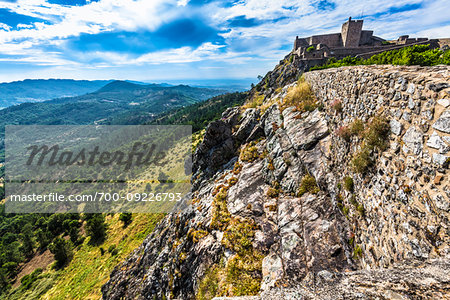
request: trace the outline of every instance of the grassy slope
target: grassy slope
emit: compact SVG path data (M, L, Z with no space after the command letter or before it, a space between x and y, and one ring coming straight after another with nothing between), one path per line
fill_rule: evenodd
M107 240L100 246L89 245L88 238L74 254L73 259L67 267L61 270L54 270L50 265L33 285L31 289L25 291L20 288L13 291L6 299L101 299L101 286L109 279L109 275L113 268L126 258L145 238L153 229L163 216L162 214L134 214L132 223L126 228L122 228L122 222L118 220L119 214L107 216L106 220L109 226ZM118 255L112 256L107 250L111 245L115 245L119 251ZM105 248L105 253L101 256L100 247ZM45 288L50 288L46 293ZM43 290L44 294L40 294Z
M131 253L134 249L138 247L161 219L164 214L134 214L132 223L126 228L122 228L122 224L119 220L119 214L106 216L106 221L108 225L108 236L104 243L98 246L90 245L87 238L82 245L74 249L74 257L64 269L54 270L50 264L27 291L21 286L11 291L5 299L101 299L101 287L109 278L111 271ZM228 96L219 96L203 105L193 105L177 111L175 120L183 115L182 121L172 123L197 123L200 119L202 124L220 117L221 112L227 107L243 103L246 94L232 94ZM168 152L171 153L164 162L164 171L167 175L172 176L185 170L168 168L175 160L181 158L187 149L178 149ZM114 244L119 251L118 256L111 256L107 249ZM193 136L193 145L202 139L204 129ZM159 172L153 168L142 174L141 178L145 179L150 173ZM100 246L106 252L101 256ZM135 186L136 191L141 191L140 186ZM203 113L198 113L199 109Z

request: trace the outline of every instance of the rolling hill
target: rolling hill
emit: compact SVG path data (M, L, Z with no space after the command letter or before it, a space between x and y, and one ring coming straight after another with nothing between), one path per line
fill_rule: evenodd
M28 102L40 102L62 97L72 97L94 92L112 81L110 80L97 80L93 81L83 80L59 79L50 79L46 80L40 79L28 79L21 81L16 81L8 83L0 83L0 108L5 108L10 106Z

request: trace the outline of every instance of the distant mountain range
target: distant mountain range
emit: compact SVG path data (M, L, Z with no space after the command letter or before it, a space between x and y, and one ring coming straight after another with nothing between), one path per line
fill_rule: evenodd
M30 102L41 102L57 98L70 97L74 97L95 92L110 83L114 82L114 80L95 80L91 81L87 80L57 79L27 79L22 81L16 81L8 83L0 83L0 109L19 104ZM250 87L251 79L239 80L225 80L188 80L183 83L193 87L210 88L218 90L235 91L241 91L246 90ZM152 84L136 81L126 80L128 81L119 81L139 85L143 85L149 87L173 87L179 84L178 82Z
M145 120L170 109L181 107L196 103L224 93L223 90L196 88L184 85L166 87L156 84L143 85L124 81L112 81L94 92L74 97L66 97L35 103L25 103L0 110L0 126L18 124L22 125L31 124L59 125L66 124L140 124Z
M0 83L0 108L3 108L27 102L39 102L56 98L65 97L71 97L94 92L112 81L110 80L97 80L93 81L83 80L57 79L50 79L46 80L40 79L26 79L26 80L7 83Z
M0 110L0 145L3 141L4 129L5 125L73 125L98 124L131 125L149 123L162 113L167 111L191 105L225 93L223 89L196 88L185 85L172 86L153 84L140 84L124 81L112 81L94 92L74 97L66 97L40 102L19 104ZM0 160L2 160L3 152L0 146Z

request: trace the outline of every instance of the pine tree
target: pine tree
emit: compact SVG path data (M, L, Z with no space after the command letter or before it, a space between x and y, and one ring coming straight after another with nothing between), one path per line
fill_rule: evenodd
M54 257L56 261L56 265L59 267L63 266L72 259L73 255L71 242L69 241L64 240L63 238L57 237L49 247L50 251L54 254Z
M87 235L91 237L91 242L96 243L102 243L106 236L107 224L105 223L105 219L103 214L93 214L88 217L86 224L86 229Z

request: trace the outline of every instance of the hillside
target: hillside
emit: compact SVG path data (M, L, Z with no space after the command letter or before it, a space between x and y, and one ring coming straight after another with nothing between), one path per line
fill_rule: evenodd
M119 214L106 217L104 221L106 240L100 245L93 245L85 228L90 221L89 216L69 214L42 215L36 214L17 215L4 213L4 203L0 203L0 253L0 293L2 298L15 299L37 299L48 293L53 298L74 296L73 281L79 282L76 294L78 298L99 297L101 285L105 283L111 270L135 248L139 245L162 215L133 215L131 224L122 228L123 222L119 220ZM11 107L0 111L1 126L12 124L92 124L100 119L104 121L111 120L120 124L131 124L130 116L141 124L137 117L140 113L145 121L152 120L161 113L171 109L179 112L181 107L188 106L185 110L191 114L185 116L186 124L196 116L188 105L197 103L216 95L223 93L223 90L216 90L183 86L142 85L119 81L109 83L96 92L76 97L56 99L39 103L29 103ZM70 251L73 256L70 265L62 269L55 267L55 261L48 249L61 237L70 238ZM209 101L207 106L222 107L235 101L242 103L244 96L238 93L230 97L225 95ZM218 111L211 109L212 115L206 115L206 121L211 121ZM96 280L86 277L86 273L95 276ZM98 259L90 260L102 253Z
M132 118L149 118L157 114L170 109L195 103L223 93L221 90L217 90L194 88L186 86L162 87L158 85L139 85L122 81L116 81L108 84L95 92L80 96L56 99L39 103L27 103L5 109L0 111L0 126L9 125L43 124L50 125L73 124L91 124L96 121L103 121L112 120L117 116L126 116ZM123 119L123 124L133 123Z
M443 299L450 296L450 238L448 229L450 188L448 176L450 141L450 67L359 66L308 72L296 83L295 72L302 72L287 58L257 86L244 106L227 109L220 119L209 124L194 156L192 200L188 208L180 213L166 215L139 248L112 272L109 280L102 288L103 299L209 299L220 296L241 296L260 295L252 299L333 299L414 298Z
M7 83L0 83L0 108L3 108L27 102L40 102L56 98L77 96L93 92L99 89L112 81L98 80L93 81L83 80L53 79L44 80L38 79L34 80L28 79L22 81L18 81Z
M173 124L172 125L180 124L192 126L192 131L195 132L205 128L211 121L214 121L220 118L223 111L230 107L238 106L242 105L248 96L248 92L243 92L231 93L214 97L206 101L187 106L179 109L170 110L159 115L155 119L150 122L150 124L165 125Z

